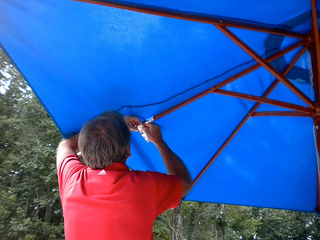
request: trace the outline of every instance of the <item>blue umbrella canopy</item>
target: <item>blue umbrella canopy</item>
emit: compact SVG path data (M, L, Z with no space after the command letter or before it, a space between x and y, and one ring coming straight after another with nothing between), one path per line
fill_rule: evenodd
M187 1L135 0L129 1L5 0L0 2L0 45L18 68L58 127L63 137L68 137L79 131L84 123L106 110L119 110L125 115L135 115L145 121L153 121L161 126L165 140L174 151L184 160L194 179L193 188L184 200L233 204L314 212L320 209L318 194L317 146L319 114L319 82L320 48L317 11L320 7L314 0L259 1L255 0L239 1L234 0L220 1L191 0ZM137 133L132 134L132 155L127 164L134 169L166 172L165 167L155 147L147 142Z

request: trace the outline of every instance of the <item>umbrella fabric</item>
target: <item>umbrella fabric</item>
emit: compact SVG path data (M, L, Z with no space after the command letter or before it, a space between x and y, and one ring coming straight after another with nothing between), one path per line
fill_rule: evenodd
M0 2L0 45L15 64L58 127L63 137L68 137L79 131L84 123L106 110L119 110L125 115L136 115L142 120L155 119L162 129L164 138L172 149L184 160L195 181L193 188L184 200L200 201L296 210L313 212L317 206L317 162L314 138L315 132L313 114L317 97L313 87L311 55L307 50L314 42L308 38L312 24L312 2L303 0L267 1L250 0L246 1L178 1L92 1L84 2L64 0L6 0ZM134 169L166 172L165 167L157 150L151 143L147 143L137 132L132 134L132 155L127 164ZM266 94L271 85L274 89ZM258 56L259 64L252 54Z

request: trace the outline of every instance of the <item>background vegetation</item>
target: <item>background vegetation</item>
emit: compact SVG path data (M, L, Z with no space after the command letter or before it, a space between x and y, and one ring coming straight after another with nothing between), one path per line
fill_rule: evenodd
M60 202L55 161L55 150L61 138L57 128L20 75L1 50L0 53L0 171L0 238L4 240L30 239L64 239L63 226L63 216ZM193 202L184 202L180 208L181 212L182 229L179 235L179 239L221 239L225 240L236 239L261 239L265 240L278 239L320 239L320 219L319 215L308 213L247 207ZM172 239L172 220L175 210L170 210L157 218L154 227L154 239Z

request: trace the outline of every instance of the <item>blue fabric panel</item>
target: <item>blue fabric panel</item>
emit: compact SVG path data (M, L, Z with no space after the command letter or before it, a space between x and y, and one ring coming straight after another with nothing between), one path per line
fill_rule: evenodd
M298 0L294 1L288 0L282 0L281 4L276 0L271 0L265 1L261 0L251 1L242 1L234 0L218 1L196 0L192 0L184 1L186 0L171 1L159 0L150 2L149 0L133 0L121 1L113 0L109 1L101 0L98 2L113 2L124 3L136 6L144 6L157 9L165 9L177 12L183 12L192 13L200 15L211 16L221 19L236 20L246 22L255 23L259 25L264 25L283 28L286 29L293 29L298 25L305 22L305 17L310 18L310 1L306 0ZM311 25L305 25L305 27L299 30L301 32L308 31Z
M0 44L26 79L35 93L54 121L65 138L80 130L86 121L109 109L119 110L124 114L138 115L143 121L199 93L208 89L255 64L255 60L212 25L146 14L69 0L8 0L0 2ZM316 204L316 159L312 131L313 123L311 117L252 117L245 124L190 192L186 200L204 201L307 211L314 211ZM165 140L184 161L195 179L241 121L255 104L251 101L211 93L155 121L161 126ZM307 0L266 1L178 1L151 1L134 1L113 1L134 5L195 14L291 30L301 33L310 32L311 4ZM229 28L264 59L296 43L298 39L253 31ZM132 155L127 164L134 169L167 172L160 155L151 143L146 143L138 133L132 133ZM276 78L262 67L223 87L227 90L261 96ZM306 52L288 74L288 79L310 98L315 99L310 79L310 58ZM281 82L268 97L304 106L308 106ZM299 48L272 62L272 66L282 72L301 48ZM287 109L262 104L257 111L287 111Z
M317 173L316 170L316 164L313 160L315 155L315 150L313 145L312 120L305 118L282 118L281 121L273 117L268 117L264 118L251 118L232 141L197 184L199 188L207 189L202 192L201 197L197 195L196 189L189 194L187 198L193 200L209 201L214 198L216 202L245 205L253 205L257 204L262 207L270 204L276 206L276 208L295 209L299 208L304 211L314 211L316 200L315 194L317 186L315 181ZM301 149L298 153L296 150L296 145Z

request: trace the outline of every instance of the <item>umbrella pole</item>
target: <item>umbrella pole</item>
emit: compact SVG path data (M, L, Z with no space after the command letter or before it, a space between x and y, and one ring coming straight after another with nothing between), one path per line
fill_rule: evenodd
M316 211L320 212L320 203L319 205L320 193L319 189L320 181L320 174L319 176L320 168L320 159L319 155L320 147L319 149L320 138L319 125L319 121L320 119L318 118L317 122L314 128L315 145L316 149L317 161L317 183L318 187L317 192L317 204Z
M312 63L312 70L314 83L315 101L315 110L313 115L314 123L316 131L315 137L317 157L317 162L318 170L317 172L318 176L317 180L318 184L317 193L317 205L316 210L320 213L320 178L319 180L320 175L319 162L320 140L320 128L319 130L320 120L320 77L319 73L320 65L320 46L319 33L318 20L316 6L316 0L311 0L312 12L312 18L311 37L314 41L310 46L310 51Z

